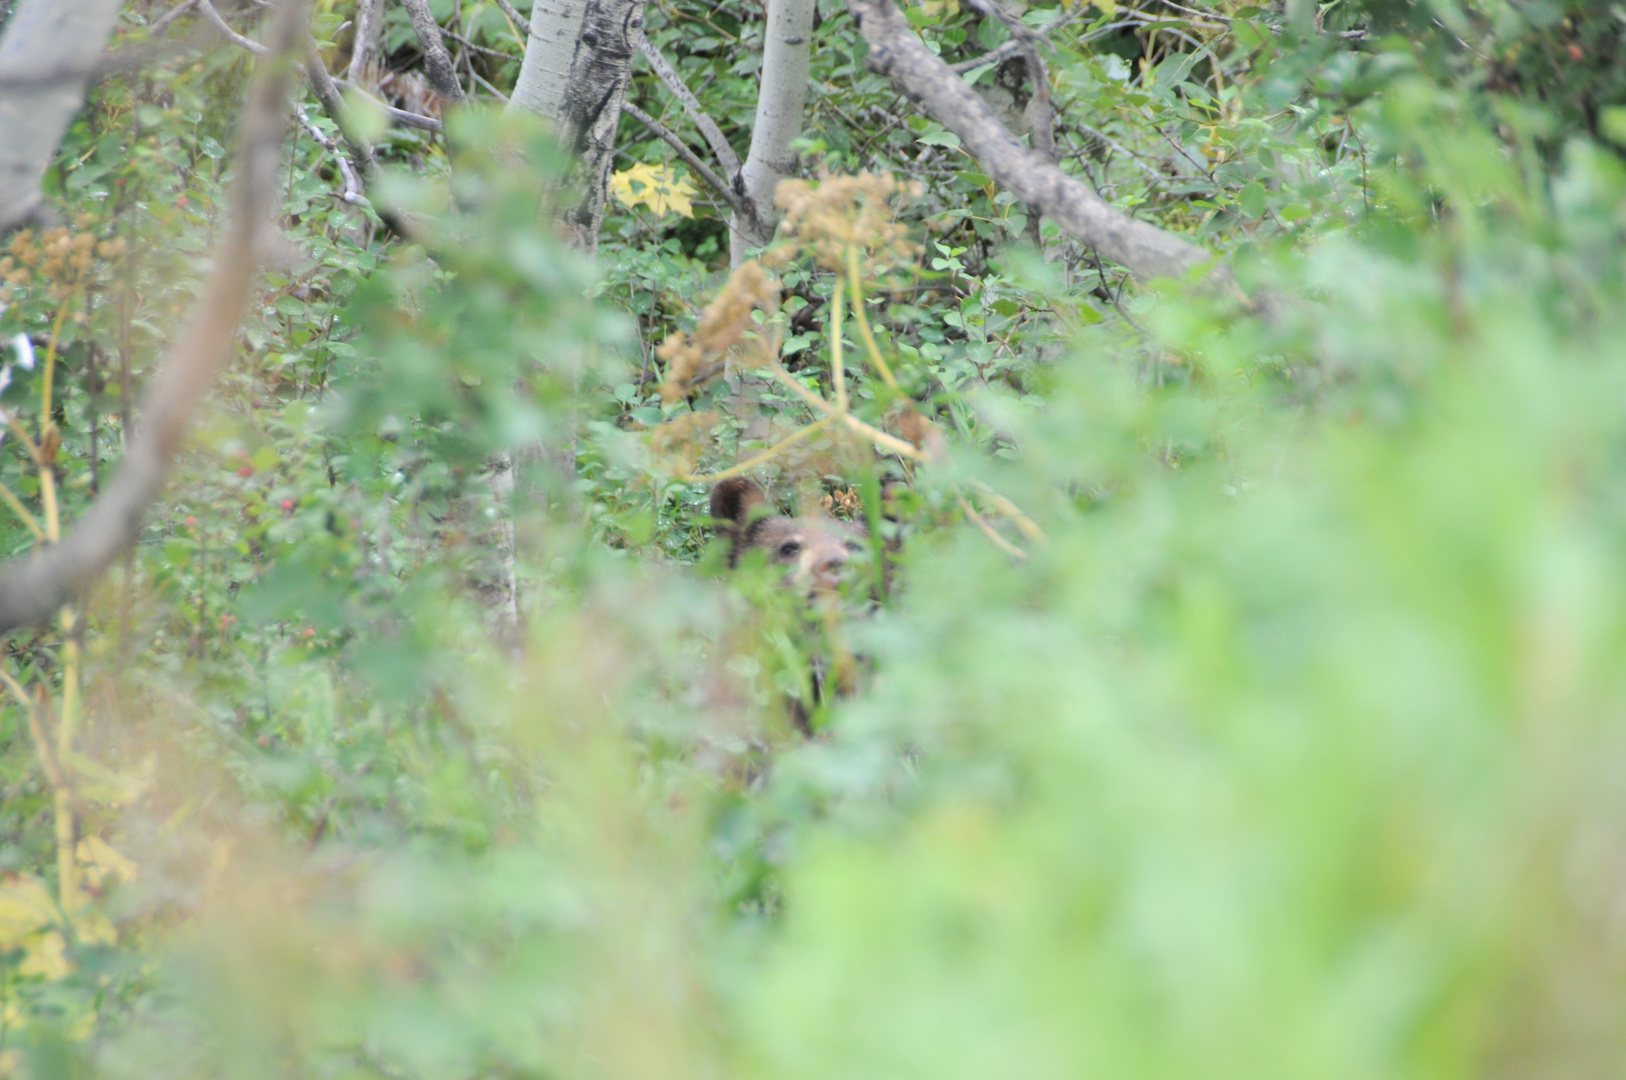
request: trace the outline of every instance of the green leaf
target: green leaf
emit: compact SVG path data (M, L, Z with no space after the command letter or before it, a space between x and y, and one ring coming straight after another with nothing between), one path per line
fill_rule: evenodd
M1256 218L1261 216L1265 213L1267 192L1264 186L1258 182L1254 182L1245 186L1238 194L1238 202L1245 215L1251 218Z
M1598 119L1599 133L1606 139L1619 147L1626 148L1626 106L1610 106L1601 110Z

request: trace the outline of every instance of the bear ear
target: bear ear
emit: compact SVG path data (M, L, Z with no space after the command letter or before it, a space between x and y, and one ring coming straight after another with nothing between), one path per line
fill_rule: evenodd
M766 494L758 483L743 477L733 477L716 483L710 494L710 513L720 531L737 535L748 524L755 508L767 502Z

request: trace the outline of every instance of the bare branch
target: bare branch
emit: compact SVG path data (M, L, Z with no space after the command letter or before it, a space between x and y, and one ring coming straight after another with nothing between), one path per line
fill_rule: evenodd
M301 124L309 134L333 156L344 180L344 189L340 195L341 200L349 204L358 205L366 203L363 186L355 168L348 157L331 138L310 120L302 106L295 111Z
M305 59L304 65L307 82L326 113L337 127L344 141L350 164L368 186L376 180L377 166L372 146L365 140L352 133L345 124L344 105L341 93L325 67L314 40L307 37L304 47Z
M1022 52L1025 44L1021 37L1014 35L1008 40L986 53L974 58L951 65L951 69L962 74L985 65L998 64ZM1088 5L1077 4L1039 29L1028 29L1025 24L1021 24L1026 32L1027 40L1031 42L1042 41L1058 29L1077 19L1089 9ZM1134 24L1125 21L1092 32L1088 37L1100 36L1102 31L1120 29Z
M744 213L744 200L677 135L632 103L623 101L622 110L644 125L654 134L669 144L717 195L737 213Z
M271 49L235 31L225 20L209 0L197 0L198 9L220 34L236 45L262 58L271 54Z
M425 72L435 90L450 103L463 104L466 98L456 74L456 68L445 46L441 31L426 0L400 0L409 15L423 55Z
M166 27L170 23L193 8L198 0L182 0L178 4L147 27L149 35L155 34Z
M1018 141L999 120L982 98L919 40L890 0L847 0L870 49L867 67L892 79L896 86L962 140L962 144L997 182L1052 219L1067 232L1128 268L1137 278L1180 277L1213 258L1208 252L1152 225L1133 219L1110 205L1087 186ZM1228 271L1219 270L1225 282L1230 280Z
M238 326L249 301L255 275L257 240L276 202L280 145L285 130L293 63L305 38L305 0L283 0L272 30L272 56L260 64L242 120L236 159L232 217L203 300L183 336L174 343L144 397L145 410L117 475L61 544L45 547L0 569L0 634L44 620L90 587L122 552L135 545L144 513L160 492L193 412L234 350Z
M530 23L521 13L516 10L508 0L495 0L498 5L519 30L522 34L528 37L530 33Z
M324 110L344 129L337 111L341 103L336 91L345 90L359 95L384 112L393 123L438 134L444 130L440 120L396 108L375 98L352 83L333 79L329 74L324 81L321 76L326 75L325 64L314 79L323 81L334 90L333 94L327 93L325 88L313 81L313 91L324 106ZM232 31L207 0L193 0L205 13L206 17L212 14L217 30L222 30L234 44L258 55L263 55L264 46Z
M360 77L372 45L376 30L382 16L381 6L383 0L359 0L354 25L354 42L347 71L347 78L352 82L357 81Z
M404 127L408 127L439 134L443 131L443 124L439 119L414 113L391 106L369 94L354 84L339 80L334 80L336 86L341 89L358 95L383 111L392 122Z
M1028 120L1033 148L1044 157L1052 162L1056 160L1054 140L1054 119L1049 90L1047 67L1038 50L1039 36L1018 18L1005 10L999 0L968 0L971 7L995 18L1004 26L1023 57L1029 78L1035 88L1028 109Z
M679 75L657 48L641 32L636 37L637 46L661 81L680 103L691 121L705 138L717 161L731 181L740 172L741 162L716 123L705 111Z

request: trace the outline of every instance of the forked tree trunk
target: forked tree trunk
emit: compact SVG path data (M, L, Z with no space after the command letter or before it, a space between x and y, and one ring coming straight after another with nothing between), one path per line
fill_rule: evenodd
M731 264L738 267L750 249L761 247L771 238L777 217L773 204L775 188L796 166L789 143L801 134L808 82L809 52L815 0L769 0L764 35L764 58L750 150L739 181L754 213L750 220L735 214L731 230Z
M30 219L41 203L40 182L66 129L82 105L85 89L117 20L121 0L21 0L8 22L0 50L0 235Z
M572 176L579 190L579 202L562 212L577 245L588 252L596 250L622 106L643 21L644 0L538 0L531 13L529 37L521 71L508 106L539 114L557 124L562 139L579 159Z
M525 65L532 71L533 81L526 88L526 100L544 108L522 103L518 87L509 107L532 108L558 123L561 138L578 159L572 175L579 199L561 215L571 228L573 242L586 252L596 251L623 103L643 22L644 0L585 0L566 79L560 85L557 80L558 40L546 29L540 37L534 20ZM535 63L530 62L533 47L540 51ZM557 25L563 27L567 17L561 12Z

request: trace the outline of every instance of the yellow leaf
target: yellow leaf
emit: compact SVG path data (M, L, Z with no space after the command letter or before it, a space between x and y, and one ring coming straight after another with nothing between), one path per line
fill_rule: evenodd
M63 978L73 970L72 965L65 956L65 941L59 932L52 930L30 940L23 960L16 970L22 975L41 975L49 981Z
M24 875L10 875L0 883L0 947L11 947L33 932L56 921L56 908L51 894L38 879Z
M644 163L639 163L612 175L607 189L621 204L631 207L642 205L647 207L658 216L663 216L670 210L688 218L693 218L691 199L697 192L686 176L681 176L665 165L652 166Z

